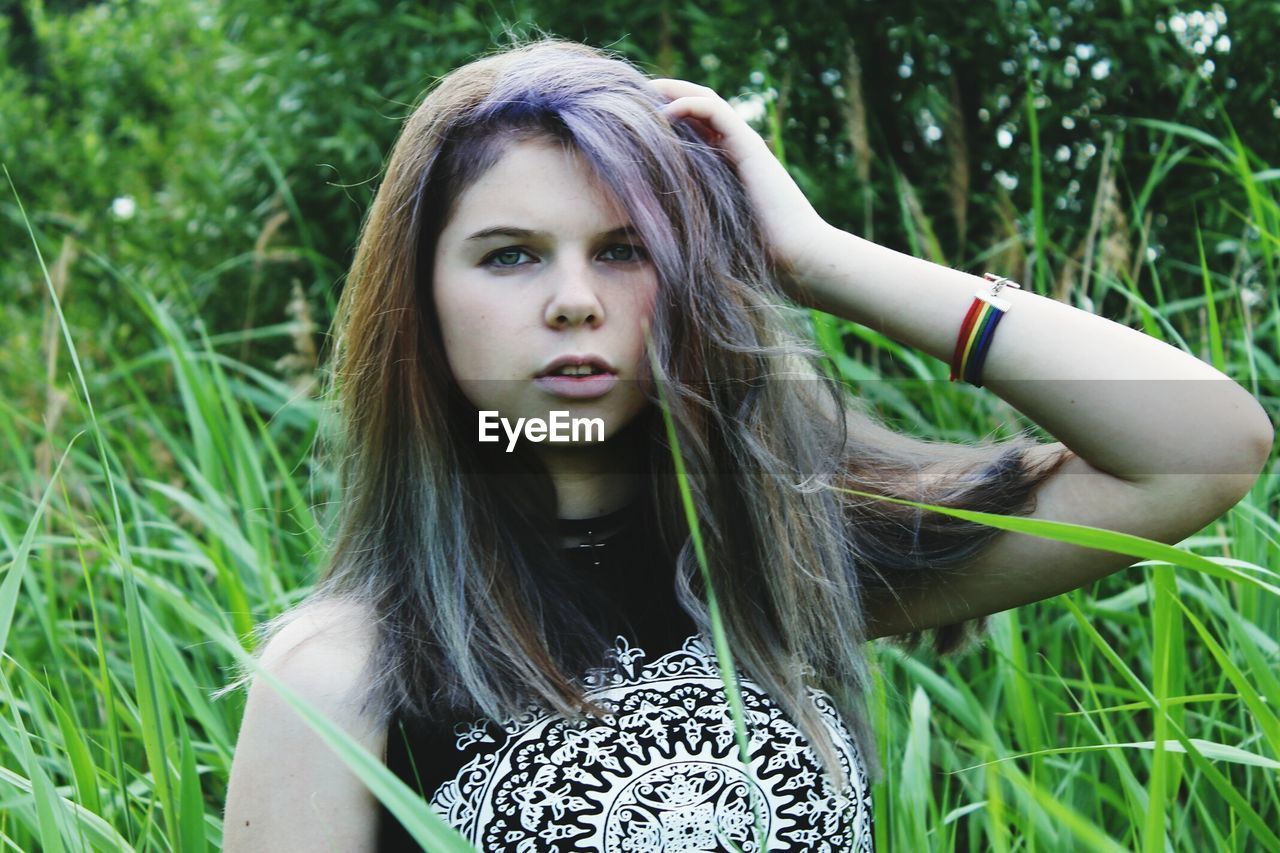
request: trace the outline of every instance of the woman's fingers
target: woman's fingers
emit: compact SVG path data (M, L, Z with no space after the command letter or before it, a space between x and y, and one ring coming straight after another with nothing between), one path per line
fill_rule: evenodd
M664 112L670 113L675 106L677 112L687 108L690 112L681 114L693 114L705 120L712 120L711 113L719 107L732 112L732 107L713 90L708 87L681 80L658 78L650 81L661 94L669 99L669 103L664 107ZM690 107L696 103L696 110Z
M724 132L721 128L722 116L717 121L718 108L710 99L699 96L679 97L665 105L660 111L670 119L689 119L702 136L712 142L718 141L722 137Z
M664 113L671 114L690 115L708 121L715 121L717 114L719 114L721 105L704 96L681 96L671 101L662 108ZM725 108L731 109L725 104Z
M782 266L797 269L811 267L813 237L827 226L772 151L764 138L728 102L709 87L673 78L650 78L651 89L667 101L658 108L669 121L687 123L707 144L724 153L732 162L757 212L771 254Z
M689 81L673 78L651 78L649 82L661 91L665 93L669 91L678 94L695 94L707 96L718 97L717 93L709 87Z
M720 144L727 134L732 134L739 130L734 123L742 121L730 104L711 88L688 81L671 78L654 78L649 81L653 88L670 100L660 109L670 120L687 119L702 138L711 144Z

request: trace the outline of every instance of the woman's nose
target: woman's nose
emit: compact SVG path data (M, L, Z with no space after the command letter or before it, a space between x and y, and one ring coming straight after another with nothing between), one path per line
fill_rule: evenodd
M585 323L596 327L604 318L603 306L598 294L599 283L587 263L565 263L554 280L554 290L548 301L546 309L546 321L553 327L573 326Z

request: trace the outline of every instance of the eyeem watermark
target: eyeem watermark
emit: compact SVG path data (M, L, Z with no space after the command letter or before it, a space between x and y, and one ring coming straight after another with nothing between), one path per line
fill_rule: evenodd
M594 418L579 417L570 419L568 411L550 411L550 422L541 418L518 418L513 426L509 420L500 416L499 412L481 410L479 414L479 424L478 441L491 443L501 441L501 435L495 433L499 424L509 440L506 452L511 453L522 432L527 440L539 443L545 441L557 442L604 441L604 420L598 417ZM586 434L580 438L580 429ZM563 432L567 427L569 434Z

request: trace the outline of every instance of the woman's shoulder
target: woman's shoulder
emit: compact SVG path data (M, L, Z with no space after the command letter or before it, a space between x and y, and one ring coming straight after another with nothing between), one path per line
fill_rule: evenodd
M364 705L368 683L367 669L374 647L376 623L369 608L351 601L315 600L279 618L259 656L259 667L271 677L252 679L228 786L224 842L227 850L308 849L336 845L336 849L363 851L373 849L376 829L376 801L343 759L331 750L275 688L272 681L280 683L374 755L380 755L385 745L385 726Z
M305 654L318 648L356 643L361 646L372 644L377 618L371 605L358 599L328 596L305 601L276 619L261 655L264 661L269 657L282 660L297 653Z
M371 605L356 600L330 597L306 602L284 615L273 629L259 656L261 667L310 698L322 700L353 700L367 688L369 681L368 667L376 644L376 619Z

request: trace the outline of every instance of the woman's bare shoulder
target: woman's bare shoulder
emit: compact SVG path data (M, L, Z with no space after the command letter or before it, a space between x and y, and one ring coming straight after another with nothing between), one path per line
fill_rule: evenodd
M321 684L331 688L342 687L354 690L367 685L365 670L376 644L376 617L370 605L351 599L328 598L312 600L297 607L271 635L258 658L263 668L289 682L298 681L300 687L306 687L318 678Z
M376 801L342 759L304 722L268 679L254 677L251 683L229 782L225 821L227 850L306 849L371 850L376 837ZM350 601L318 600L297 608L271 635L259 657L261 668L379 758L385 746L385 726L380 724L377 714L364 706L368 685L368 666L376 641L376 622L370 609Z

